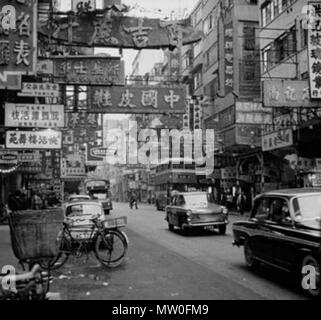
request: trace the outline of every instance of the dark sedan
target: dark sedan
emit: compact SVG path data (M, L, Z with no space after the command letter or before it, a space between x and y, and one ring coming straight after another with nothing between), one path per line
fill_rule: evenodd
M292 273L298 276L301 284L304 289L313 296L320 296L320 282L319 278L321 258L321 190L312 189L292 189L288 190L279 190L262 194L255 198L254 205L249 221L233 223L234 244L238 246L244 245L244 254L247 265L252 268L258 267L262 262Z
M228 212L226 208L215 203L212 196L205 192L192 192L190 193L178 193L173 196L172 195L171 204L166 207L166 219L168 223L169 230L174 230L175 226L179 228L184 232L191 228L200 227L209 230L218 229L220 234L225 234L228 221Z

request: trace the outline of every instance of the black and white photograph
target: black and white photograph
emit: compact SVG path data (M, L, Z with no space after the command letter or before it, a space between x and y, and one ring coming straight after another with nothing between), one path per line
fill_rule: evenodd
M105 316L132 319L177 316L187 319L206 318L216 310L215 301L315 301L321 298L321 0L0 0L0 301L102 300L106 302Z

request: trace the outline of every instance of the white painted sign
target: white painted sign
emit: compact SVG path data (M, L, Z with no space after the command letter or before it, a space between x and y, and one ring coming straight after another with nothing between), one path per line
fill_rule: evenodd
M34 131L6 131L6 148L11 149L61 149L62 139L62 132L49 129L48 130Z
M60 84L50 83L34 83L26 82L22 84L22 92L17 94L19 95L17 96L32 97L46 97L57 98L60 96L59 85Z
M285 129L262 136L262 150L265 151L269 151L281 148L288 147L293 145L293 130L291 129Z
M29 104L23 104L5 103L5 127L25 127L48 128L55 128L64 127L64 105L51 105Z
M18 153L10 150L0 150L0 164L17 164L18 160Z

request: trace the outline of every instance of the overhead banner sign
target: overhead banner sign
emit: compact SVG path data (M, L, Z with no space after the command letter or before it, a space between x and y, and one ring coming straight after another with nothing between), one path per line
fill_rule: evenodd
M64 127L64 105L51 105L29 104L23 104L5 103L5 127L22 127L53 128Z
M34 74L36 69L37 41L37 0L23 1L1 0L0 9L1 14L0 35L0 89L21 90L21 74Z
M293 130L291 129L284 129L286 130L282 130L271 133L267 135L262 136L262 150L265 151L269 151L286 147L292 146L293 144Z
M166 87L148 86L144 87L136 86L112 87L94 87L89 88L88 101L88 112L111 113L185 113L186 109L186 90L183 86L171 87Z
M82 177L86 176L85 164L85 160L83 156L77 155L69 155L65 158L61 158L61 177L64 178L77 177L82 176Z
M74 56L70 57L52 57L54 65L54 75L56 83L73 84L103 85L105 84L124 85L125 81L125 73L124 62L117 57L84 56Z
M254 102L236 102L235 106L236 110L236 123L245 124L272 124L272 109L270 108L263 108L262 103Z
M298 108L307 107L321 107L320 101L311 101L310 96L309 84L308 80L268 80L263 82L263 101L265 107L300 107ZM321 65L321 59L320 61L320 67ZM321 80L321 73L320 78ZM320 48L321 51L321 45Z
M60 96L59 85L60 84L52 83L36 83L24 82L22 85L22 92L18 93L18 96L29 97L46 97L57 98Z
M188 20L168 21L163 21L159 19L154 19L139 17L133 17L117 15L112 15L112 10L108 10L103 15L97 12L93 14L85 14L77 16L71 15L68 17L56 17L51 24L54 28L50 28L50 22L40 25L39 32L53 39L75 42L81 46L126 48L143 49L143 48L158 49L164 47L173 47L177 46L181 38L184 45L202 40L202 31L194 29Z
M321 6L320 1L313 1L308 3L311 10L312 21L308 26L308 57L309 67L310 89L311 99L321 99Z
M39 151L38 150L36 151L28 152L30 151L23 152L19 152L18 155L18 160L20 163L24 163L39 162L41 161L41 156Z
M33 131L6 131L6 148L11 149L61 149L62 137L61 132L48 129L49 130Z

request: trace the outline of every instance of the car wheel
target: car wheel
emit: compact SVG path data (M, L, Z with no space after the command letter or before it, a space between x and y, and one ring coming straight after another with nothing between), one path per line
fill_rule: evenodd
M301 277L300 275L301 282L301 286L310 296L314 297L318 297L321 295L320 280L320 263L315 257L311 255L308 255L303 258L300 273L301 271ZM315 270L315 274L314 276L311 274L313 270ZM308 267L312 267L312 271L308 269L306 268ZM315 279L315 283L312 283L314 278ZM311 278L307 278L310 274Z
M218 230L219 228L219 234L224 235L225 235L227 230L227 226L225 225L219 225Z
M258 260L255 259L250 241L251 240L247 239L246 240L244 244L244 255L246 263L249 268L254 269L258 268L260 264Z

